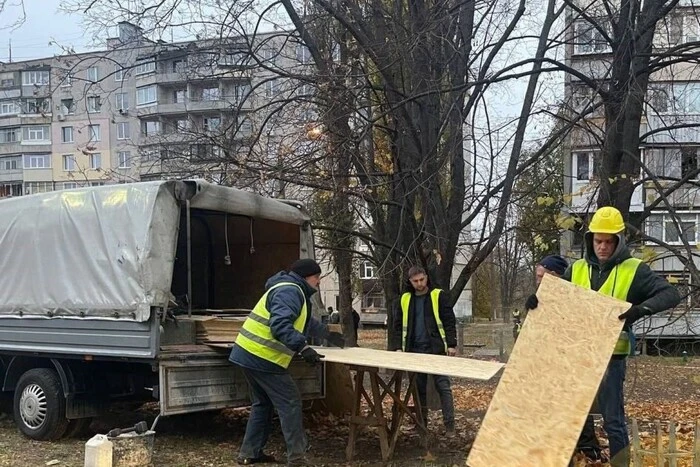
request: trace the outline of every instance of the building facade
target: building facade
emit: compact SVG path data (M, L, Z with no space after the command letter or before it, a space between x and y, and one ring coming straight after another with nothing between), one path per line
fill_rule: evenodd
M696 126L700 121L700 85L697 81L700 71L693 61L678 60L651 74L640 130L642 141L640 146L641 160L649 172L640 167L630 208L630 220L639 220L646 210L648 214L643 223L644 233L674 248L684 252L683 239L694 249L700 244L700 199L697 181L700 177L700 127ZM594 88L568 73L565 84L569 115L575 118L584 116L568 138L566 149L564 187L570 202L570 212L585 222L596 209L600 145L605 120L599 96ZM652 240L634 246L634 253L648 262L652 268L678 286L686 298L676 310L655 316L636 325L638 333L650 339L686 339L700 334L700 319L697 284L692 284L690 273L679 258ZM604 89L609 78L612 56L609 44L602 31L612 31L602 4L588 3L582 6L584 13L575 13L572 8L567 15L566 65L584 74ZM653 49L660 55L676 47L687 47L700 39L697 14L690 0L682 1L658 24ZM581 257L584 247L583 224L563 235L562 252L573 259ZM668 199L680 222L676 224L667 205L659 200L661 191L675 185L681 185ZM683 178L687 183L678 184Z

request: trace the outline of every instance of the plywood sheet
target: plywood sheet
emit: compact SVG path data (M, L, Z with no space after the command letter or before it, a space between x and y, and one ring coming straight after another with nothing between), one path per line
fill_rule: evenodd
M629 308L629 304L574 285L546 274L537 292L539 307L528 315L467 459L467 465L471 467L518 466L563 467L567 465L612 353L623 324L616 316Z
M487 380L491 378L502 368L504 364L493 362L464 358L401 352L396 352L356 347L343 349L328 347L314 347L318 352L325 356L325 361L355 365L369 366L379 368L400 370L482 380Z

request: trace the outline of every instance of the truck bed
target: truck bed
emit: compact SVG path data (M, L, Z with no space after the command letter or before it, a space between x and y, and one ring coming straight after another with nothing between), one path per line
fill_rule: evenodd
M113 320L72 318L0 317L0 352L37 353L52 355L64 355L68 357L81 357L87 355L95 357L108 357L142 359L153 359L156 353L155 347L157 327L151 325L151 321L139 322L128 320Z

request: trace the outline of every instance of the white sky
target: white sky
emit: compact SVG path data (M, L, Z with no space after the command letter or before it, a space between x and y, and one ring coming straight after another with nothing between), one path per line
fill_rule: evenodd
M62 50L58 45L49 45L49 42L55 42L65 47L69 46L75 48L77 52L84 51L93 39L86 36L80 23L82 18L77 15L68 15L57 10L61 0L24 0L26 15L26 19L22 25L15 26L22 13L19 0L8 0L5 10L0 13L0 60L4 62L8 61L10 40L12 44L12 61L19 61L61 54Z

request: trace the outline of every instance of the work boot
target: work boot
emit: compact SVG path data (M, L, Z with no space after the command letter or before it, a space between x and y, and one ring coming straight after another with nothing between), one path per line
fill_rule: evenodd
M456 431L454 425L446 425L445 437L448 439L454 439L456 436Z
M254 458L238 458L237 461L239 465L252 465L258 463L277 463L276 457L263 453L259 456Z

